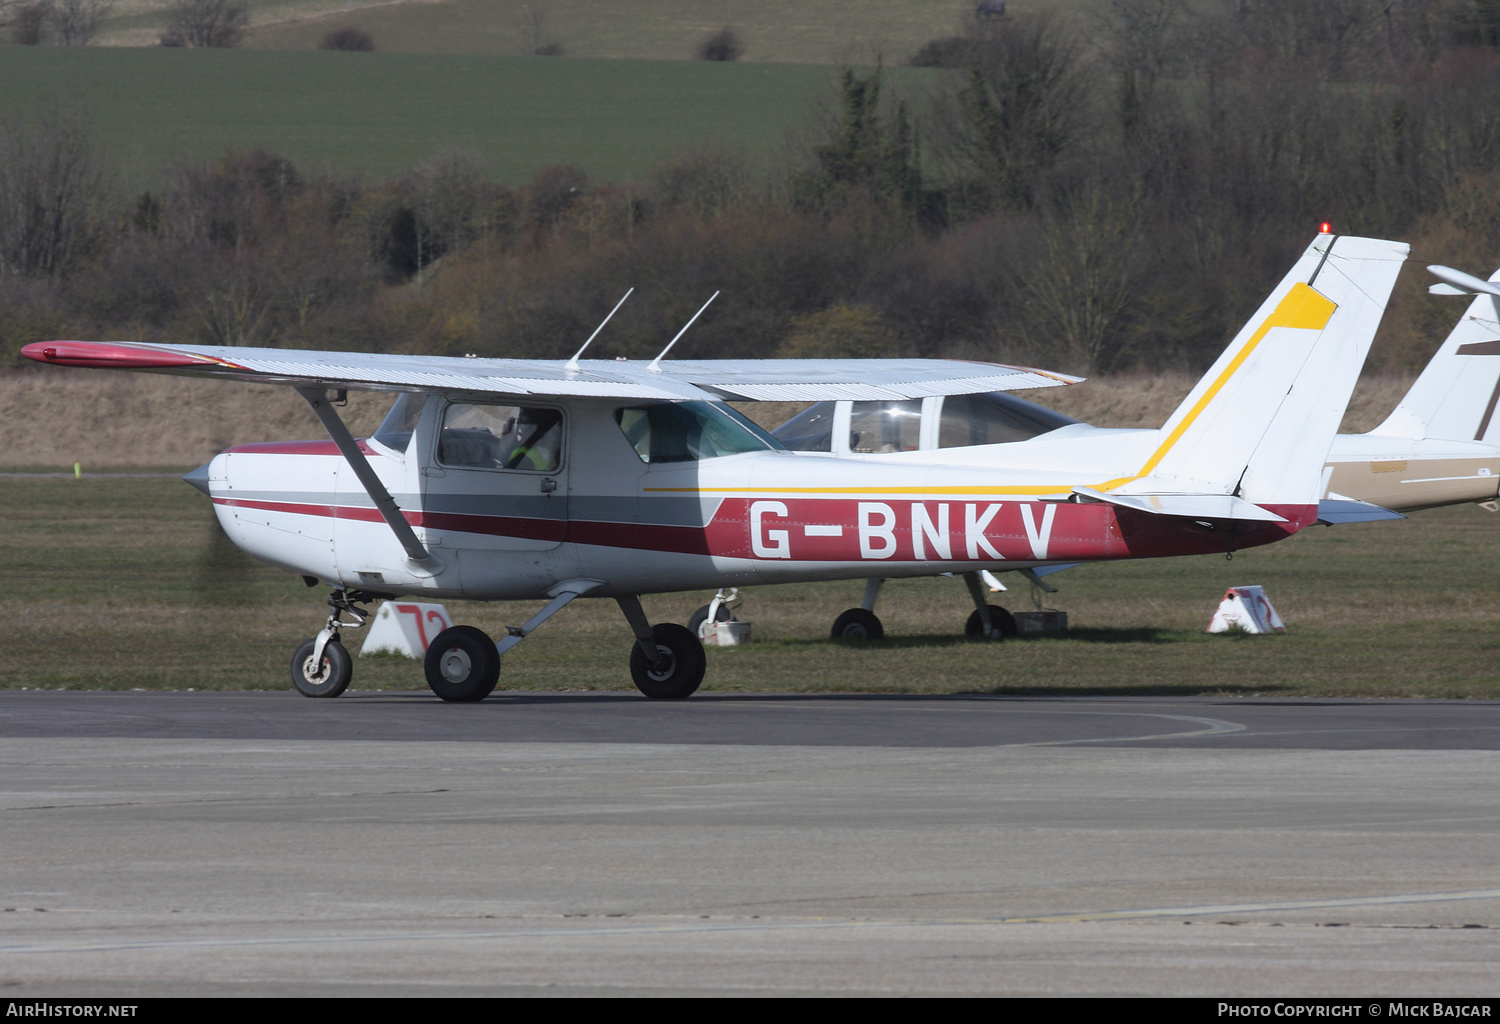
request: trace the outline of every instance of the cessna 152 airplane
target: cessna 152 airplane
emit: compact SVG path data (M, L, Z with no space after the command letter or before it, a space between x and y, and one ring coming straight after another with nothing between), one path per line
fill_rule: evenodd
M1400 513L1469 502L1500 512L1500 418L1494 416L1500 394L1500 304L1500 270L1487 282L1445 266L1428 268L1441 281L1428 290L1437 295L1475 295L1467 311L1386 421L1364 434L1336 434L1325 462L1318 520L1329 525L1401 517ZM855 458L881 464L913 461L982 465L1024 462L1026 446L1091 439L1103 446L1134 444L1136 459L1144 459L1155 444L1158 431L1098 428L1005 392L893 401L825 401L810 406L770 432L788 449L820 457ZM862 605L839 614L831 631L835 639L880 639L885 629L873 612L885 579L867 578ZM986 634L977 607L964 628L968 635L1001 639L1016 632L1016 622L1002 606L989 605L992 627ZM1022 570L1035 584L1053 592L1034 569ZM726 605L714 607L717 619L732 617ZM986 600L967 576L976 605ZM1005 587L991 574L988 585L992 591ZM693 618L706 618L711 606L704 606Z
M333 586L327 623L292 658L293 683L306 696L336 696L349 684L352 666L339 632L364 621L363 601L403 594L548 602L497 644L474 626L456 625L434 638L424 663L428 685L445 701L481 701L498 683L500 656L577 597L614 597L636 638L629 655L632 678L647 697L683 698L697 689L707 666L701 642L681 624L649 622L638 595L728 585L865 577L929 575L1112 559L1223 552L1280 540L1316 522L1323 462L1409 247L1392 242L1321 234L1145 449L1064 439L1030 448L1023 460L977 465L910 459L898 465L794 455L730 409L723 400L906 400L1067 383L1077 379L1009 366L924 360L664 361L679 336L653 361L523 361L59 340L28 345L23 354L40 362L286 384L307 399L332 441L245 445L222 453L187 479L208 493L227 535L253 556ZM388 415L372 437L356 442L336 411L349 388L399 393Z

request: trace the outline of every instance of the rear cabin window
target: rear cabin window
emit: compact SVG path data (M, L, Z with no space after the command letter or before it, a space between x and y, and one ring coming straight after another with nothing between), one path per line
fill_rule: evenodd
M1040 405L1023 400L1004 392L946 397L942 406L939 429L939 448L963 447L1025 440L1079 421Z
M707 402L665 402L651 405L623 408L616 411L616 422L643 462L654 463L699 461L752 451L779 450L783 447L772 436L732 409Z
M483 404L451 404L445 409L438 447L438 461L448 467L543 472L556 471L562 462L563 414L557 409Z
M921 427L921 399L895 402L854 402L851 409L849 451L857 453L885 453L918 450Z

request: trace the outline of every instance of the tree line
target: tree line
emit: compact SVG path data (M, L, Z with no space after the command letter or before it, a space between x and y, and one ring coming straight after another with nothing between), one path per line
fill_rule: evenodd
M897 97L881 68L845 69L822 114L774 161L712 147L667 158L639 185L591 181L578 167L552 167L519 184L496 183L475 154L446 150L396 179L373 182L310 172L260 149L165 168L150 191L125 194L76 111L50 105L0 121L0 359L12 365L21 344L61 336L564 359L630 286L638 293L591 350L599 356L652 356L713 290L724 294L679 346L683 357L924 355L1015 361L1089 373L1206 366L1325 219L1340 232L1409 239L1418 258L1488 275L1500 246L1500 0L1104 0L1085 17L977 19L908 58L941 69L929 91ZM1376 360L1385 369L1419 367L1459 311L1427 300L1413 274L1393 306Z

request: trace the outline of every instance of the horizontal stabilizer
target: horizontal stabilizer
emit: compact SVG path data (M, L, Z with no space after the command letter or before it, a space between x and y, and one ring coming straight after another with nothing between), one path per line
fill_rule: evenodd
M1408 518L1401 514L1371 503L1344 497L1320 499L1318 510L1318 522L1328 525L1394 520Z
M1455 269L1440 265L1430 265L1427 269L1444 284L1429 286L1429 294L1442 295L1485 294L1500 296L1500 286Z
M1110 503L1118 506L1152 514L1195 519L1288 522L1284 518L1244 499L1230 495L1202 494L1122 494L1106 492L1083 486L1075 486L1072 492L1085 500Z
M1027 571L1031 574L1037 577L1043 577L1075 567L1080 564L1076 562L1056 565L1034 567Z

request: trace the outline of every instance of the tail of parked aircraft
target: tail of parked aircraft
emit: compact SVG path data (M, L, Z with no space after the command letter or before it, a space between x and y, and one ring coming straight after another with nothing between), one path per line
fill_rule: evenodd
M1136 476L1095 491L1081 488L1082 497L1143 507L1166 514L1249 519L1279 518L1256 506L1318 504L1322 468L1409 247L1404 243L1320 234L1161 429L1154 450Z
M1496 416L1500 387L1500 282L1500 270L1486 282L1441 266L1430 269L1445 282L1429 289L1435 294L1475 294L1466 312L1388 419L1369 433L1404 438L1486 442L1500 445L1500 416Z

